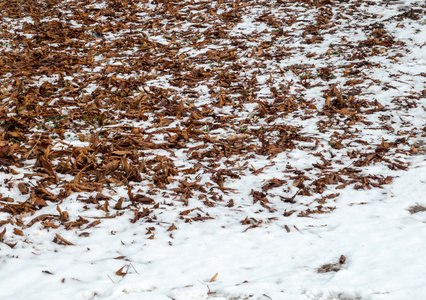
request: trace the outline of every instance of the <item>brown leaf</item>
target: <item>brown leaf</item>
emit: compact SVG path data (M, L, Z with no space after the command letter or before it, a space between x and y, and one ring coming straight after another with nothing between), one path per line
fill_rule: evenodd
M56 234L54 240L52 241L59 244L68 245L76 245L72 243L67 240L60 235L58 234Z
M22 194L28 194L28 189L25 183L22 182L18 184L18 188Z
M94 221L88 225L85 229L86 230L90 228L94 227L102 222L100 220L96 220Z
M124 265L124 266L120 268L120 269L115 272L115 273L117 276L121 276L123 277L128 274L128 265ZM126 272L123 272L124 268L126 268L127 266L127 268Z
M109 202L107 198L104 202L103 209L107 214L109 212L108 205L109 207Z
M129 175L130 169L130 165L129 165L127 160L125 156L122 156L121 161L122 167L123 165L123 169L127 175L128 173Z
M32 199L34 205L39 206L48 206L48 204L42 199L38 197L36 197Z
M116 204L115 203L114 209L118 210L122 210L122 206L124 199L124 197L120 197L120 198Z
M56 210L59 212L60 216L61 223L62 222L68 222L69 220L69 215L67 211L62 211L58 205Z
M283 215L286 217L291 216L294 212L295 214L296 210L293 210L289 211L285 211Z
M0 233L0 241L3 241L3 238L6 232L6 228L3 228L5 229L1 232Z
M134 218L131 221L131 223L134 223L141 218L145 217L151 214L152 211L147 208L144 207L142 212L135 210L133 210L134 214Z
M117 257L113 258L115 259L126 259L127 260L126 256L119 256Z
M138 202L144 204L151 204L155 203L154 199L153 199L149 197L144 196L144 195L139 194L135 196L134 196L132 200L134 202Z
M24 235L23 231L17 228L16 229L15 227L13 232L15 235L24 236Z
M7 157L12 156L16 149L17 149L18 145L19 144L13 143L15 144L12 144L6 154Z
M53 275L53 273L47 270L42 270L42 273L49 274L49 275Z
M51 176L55 178L57 182L57 176L54 171L52 164L43 156L39 156L39 157L36 163L36 166L39 166L43 168L45 172L49 174Z
M77 185L81 183L79 182L81 182L84 170L83 168L82 170L78 172L76 176L74 178L73 183Z
M17 242L13 243L9 242L4 242L5 244L12 248L14 248L17 244Z
M269 190L270 189L281 186L287 182L288 181L276 178L275 178L268 180L262 187L262 191L265 192Z
M177 227L173 224L166 230L168 231L172 231L177 229Z
M8 155L10 148L10 146L8 145L4 146L1 146L0 149L0 158L6 158Z
M60 226L61 225L57 225L51 222L46 221L42 221L41 223L44 227L55 228L59 228Z
M30 227L36 223L37 222L43 221L47 219L50 219L55 218L51 215L49 214L43 214L36 217L29 222L26 226L26 227Z
M387 184L388 184L392 183L393 179L391 176L388 176L386 177L384 182Z
M196 209L188 209L190 210L185 210L181 212L180 211L180 215L183 215L181 216L186 215L187 215L191 212L195 210Z
M103 167L105 176L110 174L117 170L120 164L120 161L116 159L110 162Z

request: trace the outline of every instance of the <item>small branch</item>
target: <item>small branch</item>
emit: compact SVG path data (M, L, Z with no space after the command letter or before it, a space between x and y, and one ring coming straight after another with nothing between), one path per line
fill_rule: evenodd
M132 263L130 263L130 264L134 270L138 275L140 275L138 271L137 271Z
M107 274L108 278L115 284L115 283L111 277Z

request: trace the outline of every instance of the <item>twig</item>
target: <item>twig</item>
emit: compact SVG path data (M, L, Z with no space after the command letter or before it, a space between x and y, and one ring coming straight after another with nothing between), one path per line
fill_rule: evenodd
M37 145L39 142L41 138L42 134L40 133L39 137L36 143L35 144L25 156L27 156L23 159L25 160L27 159L33 150Z
M138 275L140 275L138 271L137 271L132 263L130 263L130 264L134 270Z
M107 274L108 278L115 284L115 283L111 277Z

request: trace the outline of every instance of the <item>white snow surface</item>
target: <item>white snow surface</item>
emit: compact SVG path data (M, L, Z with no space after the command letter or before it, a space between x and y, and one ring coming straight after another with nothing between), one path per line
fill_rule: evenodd
M209 208L193 203L187 209L197 209L215 218L202 222L187 223L180 221L177 209L167 209L170 199L162 201L163 211L153 230L154 240L147 239L147 228L152 225L139 220L134 224L127 221L133 218L133 213L127 209L120 217L103 219L99 225L83 231L89 236L79 236L82 230L48 229L38 223L24 230L24 243L20 242L13 248L0 242L0 299L116 299L181 300L198 299L231 300L249 299L298 300L310 299L321 300L405 300L426 299L426 266L424 260L426 249L426 211L411 214L408 209L415 205L426 206L426 166L425 155L420 153L407 161L412 165L406 170L390 170L382 166L370 166L370 170L379 168L382 176L393 176L393 182L380 188L360 190L345 187L334 201L335 210L325 214L313 214L307 218L298 217L294 214L286 217L279 213L271 215L252 205L251 190L262 186L274 171L267 168L268 175L245 173L243 182L230 179L226 186L237 189L238 205L231 209L219 205ZM399 88L382 92L389 100L394 96L424 89L425 82L411 76L426 70L425 24L411 22L404 27L386 28L402 41L415 27L422 30L409 53L397 64L385 59L376 61L383 66L383 74L373 74L381 80L391 82ZM296 150L286 155L280 154L274 160L278 174L289 161L294 168L315 162L314 158ZM83 210L73 194L60 207L72 216L82 215L91 221L105 217L105 211ZM425 98L421 98L419 106L403 117L419 129L425 124ZM245 17L235 30L244 30L248 34L256 30L260 33L264 28L255 26L250 17ZM338 272L319 273L318 269L327 264L337 264L342 254L346 259ZM262 226L250 229L240 223L246 216L253 217L263 220ZM331 40L322 44L302 45L312 52L325 53ZM365 141L374 143L383 139L374 130L364 132ZM379 18L385 19L398 13L396 4L380 12ZM57 233L75 245L64 246L52 242ZM6 223L5 241L14 242L13 226ZM24 220L29 221L39 214L56 213L56 206L52 205ZM309 132L315 120L294 120ZM256 157L253 166L257 169L268 164L268 159ZM1 186L0 194L13 196L18 193L17 187L11 190ZM408 74L396 82L388 75L395 72ZM127 197L126 188L118 188L114 198ZM384 96L380 101L392 108L392 104ZM418 1L405 1L407 5L415 6ZM121 267L125 277L115 274ZM311 92L306 98L320 97ZM180 158L185 156L177 150L176 155ZM277 217L275 221L268 221L269 216ZM400 115L394 116L390 116L399 122ZM174 224L177 230L167 231ZM0 213L0 218L6 218L6 213ZM186 161L182 159L178 164L185 165Z
M238 299L418 299L422 299L426 292L423 256L426 251L426 211L411 215L407 209L416 203L425 205L426 163L423 156L417 156L409 171L400 171L393 183L381 189L356 191L347 189L343 191L337 203L338 209L332 213L313 218L288 217L260 228L256 228L243 232L244 227L235 222L235 216L223 215L207 222L181 223L172 238L165 231L150 242L146 239L144 230L119 218L103 221L99 227L89 229L90 237L78 239L75 246L62 246L50 243L55 234L35 226L25 237L34 244L24 244L16 249L1 245L1 282L0 299ZM317 269L324 264L338 262L340 255L345 255L346 261L339 272L318 273ZM114 273L124 265L128 274L122 278ZM285 224L291 229L289 233L284 229ZM217 272L216 280L209 282Z

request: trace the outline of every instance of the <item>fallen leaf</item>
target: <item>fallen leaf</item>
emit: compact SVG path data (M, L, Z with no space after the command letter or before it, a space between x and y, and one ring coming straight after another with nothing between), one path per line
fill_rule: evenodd
M115 273L117 276L121 276L123 277L128 274L129 265L128 267L128 265L124 265L124 266L120 268L120 269L115 272ZM126 272L123 272L124 268L126 268L127 266L127 268Z
M173 224L166 230L168 231L172 231L177 229L175 225Z

